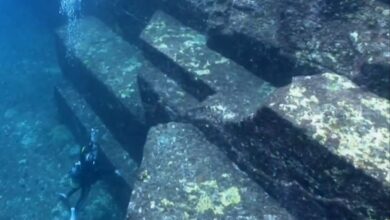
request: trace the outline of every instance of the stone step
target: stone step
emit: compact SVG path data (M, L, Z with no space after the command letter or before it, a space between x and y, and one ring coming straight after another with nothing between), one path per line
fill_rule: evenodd
M157 71L150 71L146 70L140 72L138 76L138 83L140 87L140 91L145 110L145 113L148 124L153 125L175 121L182 121L188 113L189 110L199 105L199 101L189 94L184 90L173 80L162 73Z
M187 82L189 87L196 88L199 82L214 92L200 98L201 103L194 108L190 109L184 121L190 122L204 132L208 139L220 147L243 169L295 215L307 218L360 219L374 216L380 219L390 215L385 207L389 202L388 157L389 153L388 120L389 102L365 92L346 79L334 74L301 78L296 78L291 86L282 88L267 101L267 107L262 106L262 99L272 92L257 96L249 90L241 89L243 84L236 84L222 80L212 74L200 75L195 71L213 68L194 68L204 66L203 60L207 62L205 57L213 57L202 51L208 51L201 35L186 27L180 26L179 22L161 12L157 12L141 36L145 43L147 51L156 54L160 61L168 60L169 66L178 65L182 75L192 78L196 83L191 86L192 80L179 80L180 84ZM356 135L360 132L366 132L383 140L379 141L363 135ZM336 138L323 137L325 131L338 131L333 133ZM369 146L365 138L376 141L376 147ZM332 110L326 118L321 112L327 108ZM340 124L333 124L340 117L346 119ZM358 112L348 112L352 106L357 106ZM312 135L319 126L317 141ZM289 89L293 94L298 92L298 98L287 94ZM340 148L339 138L344 139L344 145ZM309 92L299 97L301 89ZM281 110L272 102L279 102ZM349 87L344 85L354 85L353 92ZM223 87L225 82L231 92ZM313 100L318 102L306 107ZM187 90L195 96L199 93ZM293 97L296 103L290 103ZM164 70L169 74L169 67ZM198 60L199 53L203 56ZM303 115L307 121L301 119ZM371 130L366 126L373 126Z
M114 167L120 172L123 179L125 181L129 188L132 187L135 180L135 174L138 168L137 164L122 147L116 140L104 124L91 108L85 100L67 81L63 80L55 89L55 98L60 115L63 120L72 132L81 146L88 144L89 140L89 131L92 127L98 129L100 138L99 142L101 149L109 163L109 165Z
M245 174L234 166L232 162L215 146L207 141L200 131L190 124L174 123L160 124L150 130L145 147L145 157L141 165L140 180L136 182L128 209L128 219L238 219L295 219L291 215Z
M174 79L183 89L183 90L197 98L202 103L194 108L198 113L202 114L207 122L215 125L216 129L224 129L222 127L228 124L238 124L254 115L257 110L261 107L265 98L274 91L274 87L253 75L232 61L209 49L206 44L206 40L205 36L188 27L182 25L178 21L161 11L157 11L151 19L149 24L141 34L141 38L144 42L144 46L145 52L152 62L170 77ZM188 111L188 121L193 121L192 111Z
M234 82L230 82L229 88L218 90L211 95L206 96L203 100L198 97L199 103L191 102L191 105L186 103L192 95L196 96L197 94L183 88L182 94L185 98L176 94L176 89L161 89L159 82L167 81L164 76L156 75L153 80L146 76L140 73L140 81L149 83L140 83L141 88L141 93L143 97L155 97L150 101L150 106L154 106L157 109L184 109L184 118L177 111L170 111L176 121L191 123L200 129L204 133L206 137L216 145L238 165L242 165L242 160L252 157L252 152L247 149L242 149L238 152L235 151L240 148L244 148L249 144L245 140L240 138L239 134L243 132L232 128L238 127L246 121L253 119L257 111L261 108L265 98L275 89L270 86L248 87L241 84L234 86ZM303 217L307 219L323 219L327 217L326 209L315 201L311 200L305 200L304 196L306 192L294 186L288 189L283 183L276 182L273 175L264 174L262 179L256 178L259 184L268 190L296 216ZM259 162L265 161L269 162L273 160L271 170L286 170L279 158L274 159L272 150L271 152L265 152L261 157L257 157ZM170 64L168 69L164 69L167 74L171 77L172 65ZM187 80L174 80L182 87L183 81L190 82ZM300 201L294 200L298 193L302 196ZM160 56L161 61L169 59L165 56ZM159 11L151 21L157 20L156 16L160 16ZM250 79L254 82L258 80L256 77ZM203 83L208 87L213 83ZM159 122L165 122L170 120L163 120ZM191 85L195 88L198 84ZM243 75L249 73L244 71ZM188 29L185 26L180 28ZM191 33L192 30L185 31ZM199 77L197 81L202 81ZM244 165L243 169L248 169ZM204 47L211 53L213 52ZM262 168L258 165L257 169ZM188 72L184 75L190 75ZM160 25L164 27L168 25Z
M58 29L57 34L57 40L59 60L63 73L75 85L77 89L86 99L101 118L113 134L139 163L142 157L142 147L146 138L147 127L145 124L144 111L137 85L137 75L141 69L147 68L148 64L137 47L131 45L126 42L119 36L112 31L99 20L93 17L87 17L78 20L76 24L64 26Z
M251 156L252 151L244 150L235 153L234 151L241 147L249 146L239 135L240 131L230 129L228 128L238 126L245 121L245 117L238 117L227 111L223 105L216 104L211 108L205 107L194 98L179 87L177 83L163 74L154 72L151 74L143 71L139 76L139 80L140 90L147 114L153 122L150 124L159 124L173 121L184 122L188 122L200 128L208 139L212 141L234 161L241 165L241 160L246 159ZM275 177L271 175L263 174L261 179L255 178L258 182L268 190L280 201L286 205L293 214L308 219L325 219L327 215L325 208L320 206L316 201L296 201L296 197L303 194L307 197L307 193L298 186L287 187L282 183L278 183ZM287 170L279 158L274 157L272 151L263 151L263 154L256 155L256 159L260 162L266 161L265 166L271 168L271 172L283 170ZM236 101L215 95L212 98L203 102L212 103L234 102ZM210 114L210 111L217 112L218 114ZM255 169L264 168L258 165ZM238 100L241 97L237 96ZM216 117L219 115L221 118Z
M190 122L204 132L206 137L221 148L225 153L273 196L287 207L290 212L305 219L323 219L327 218L346 219L359 219L369 215L382 216L384 211L383 206L388 199L386 189L379 192L375 196L383 195L383 197L370 198L370 192L381 185L376 181L358 171L359 168L351 168L350 164L343 162L335 156L331 156L323 146L314 145L313 149L309 149L313 144L311 140L305 138L304 128L291 127L291 121L287 121L269 113L268 107L264 108L259 108L258 112L251 117L237 117L218 103L238 102L234 99L228 99L218 94L212 96L202 103L194 105L188 109L182 108L188 113L183 117L170 117L183 121ZM145 91L152 91L149 96L156 97L153 105L163 109L167 106L185 106L183 100L178 100L178 96L174 96L176 89L167 90L176 86L167 86L167 88L160 88L158 82L164 82L166 77L161 74L152 76L153 80L141 74L140 81L153 81L148 83L141 83L141 94ZM328 85L327 89L318 89L319 93L325 95L334 95L335 99L353 100L358 98L351 96L343 96L339 94L328 94L334 90L342 90L346 89L344 84L353 85L349 80L329 82L320 78L312 78L310 84L304 90L316 91L316 84L320 82L317 86L324 86ZM289 100L281 91L287 91L283 88L271 97ZM354 188L367 189L360 195L355 195L354 190L349 190ZM209 114L210 111L222 112L225 118L217 118L215 114ZM343 180L338 184L338 189L334 189L334 177ZM297 109L301 105L305 106L307 102L298 100L295 104ZM335 109L340 108L333 102L326 102L330 106L334 106ZM383 103L384 108L389 105L385 99L377 104ZM364 204L365 210L358 210L358 204ZM306 146L296 152L292 151L299 146ZM273 106L272 101L267 101L268 105ZM355 92L363 93L356 87ZM179 111L171 111L177 116ZM204 107L203 103L208 103L208 107ZM210 108L212 102L216 107ZM331 73L332 77L340 77ZM348 181L356 180L356 184ZM286 134L283 129L291 132ZM386 166L383 159L382 167ZM327 148L332 148L330 142ZM307 109L303 112L311 113ZM384 156L389 155L385 151ZM296 89L292 89L293 94ZM257 97L252 97L254 101ZM359 125L355 127L365 127ZM385 145L384 149L389 149ZM371 207L374 211L370 212Z
M332 73L327 73L320 75L294 78L292 84L276 91L254 118L231 130L232 133L240 134L240 144L236 144L232 147L239 155L241 163L252 177L260 179L261 174L258 170L274 175L276 181L287 181L300 186L304 192L338 218L342 216L360 218L387 219L390 215L388 205L390 201L390 133L389 129L390 117L390 102L373 94L363 90L346 78ZM267 154L275 159L264 164L258 160ZM278 163L274 161L280 160L280 170L276 169Z
M389 68L390 62L388 50L390 46L390 23L385 21L390 19L389 11L390 6L379 1L361 2L357 3L353 1L346 3L336 2L330 3L325 0L317 0L315 5L310 1L295 2L291 1L280 1L276 2L272 0L254 1L231 1L191 0L175 1L157 0L163 9L173 15L178 19L197 29L209 33L208 45L228 57L277 86L287 85L293 76L318 74L325 71L331 71L347 77L364 88L382 97L390 98L389 84L390 80ZM313 10L332 12L323 14L315 14ZM372 28L369 23L379 23L383 25ZM326 19L332 17L346 16L342 19ZM306 21L310 19L310 24Z
M237 92L251 94L258 96L257 100L260 100L269 94L268 91L274 90L271 85L256 77L237 64L216 52L209 49L206 44L206 36L205 36L190 28L183 25L178 21L161 11L157 11L153 16L148 25L144 30L140 37L144 42L146 52L156 66L163 68L165 72L178 81L182 87L186 89L201 101L216 93L220 93L224 94Z

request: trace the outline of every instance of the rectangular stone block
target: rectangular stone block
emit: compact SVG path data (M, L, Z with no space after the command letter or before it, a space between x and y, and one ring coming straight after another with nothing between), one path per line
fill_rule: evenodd
M143 107L138 89L137 76L141 68L146 68L147 64L137 47L133 46L126 42L119 36L97 19L92 17L87 17L78 20L75 24L71 24L61 27L57 32L57 40L59 59L64 75L75 85L77 89L86 99L119 141L131 152L132 157L136 158L140 162L142 155L142 147L145 140L146 130Z
M242 67L207 47L206 40L206 36L182 24L178 21L161 11L157 11L154 15L146 28L145 28L140 37L144 41L148 51L155 54L161 58L157 66L162 66L166 63L177 66L176 72L181 72L179 76L173 76L173 78L185 78L186 80L179 80L183 87L196 92L192 92L195 97L200 94L200 100L203 100L214 93L237 93L235 92L255 93L262 96L261 91L273 90L272 86L260 79L256 77ZM205 90L211 90L206 92L198 91L200 86ZM166 74L175 74L174 73L168 69Z
M156 54L160 63L155 64L160 67L168 64L170 68L166 69L162 68L165 73L172 78L187 92L198 99L202 103L197 108L202 111L202 115L219 124L224 124L228 121L232 123L240 123L243 119L251 116L259 109L264 99L276 89L268 83L258 78L240 66L216 52L209 49L206 44L206 37L194 30L182 24L178 21L161 11L157 11L141 35L141 39L145 42L146 50L150 53ZM191 113L189 117L192 118Z
M244 173L235 167L223 152L206 140L202 133L192 125L179 123L160 124L150 130L145 147L145 157L141 166L140 179L136 183L128 209L128 219L170 219L174 220L189 219L295 219L260 187Z
M390 201L390 134L389 130L390 116L390 105L389 101L363 90L344 77L331 73L327 73L320 75L294 78L292 84L280 89L271 96L265 107L258 111L253 120L248 122L239 129L246 131L242 138L247 137L249 149L254 155L262 154L264 149L259 150L260 146L283 160L289 175L287 179L294 179L308 192L313 195L313 199L334 210L341 208L362 218L386 219L390 216L388 205ZM276 175L276 178L283 178L283 175ZM246 163L257 163L253 160Z
M390 95L389 89L390 79L388 68L390 64L389 54L390 42L389 4L386 0L381 1L359 2L353 1L345 2L329 2L325 0L302 1L298 2L291 0L234 1L190 0L185 0L178 2L174 0L160 0L163 9L182 21L196 29L208 33L208 45L263 78L277 86L284 86L291 82L292 76L319 74L325 71L331 71L347 77L362 87L378 95L389 99Z

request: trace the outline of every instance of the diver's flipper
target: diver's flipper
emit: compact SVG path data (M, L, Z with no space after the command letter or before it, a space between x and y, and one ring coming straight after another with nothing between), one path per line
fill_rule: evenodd
M67 196L65 195L67 194L62 193L58 193L58 196L61 202L65 205L67 209L71 209L71 207Z
M71 209L70 207L70 213L71 215L70 220L77 220L76 210L73 206Z

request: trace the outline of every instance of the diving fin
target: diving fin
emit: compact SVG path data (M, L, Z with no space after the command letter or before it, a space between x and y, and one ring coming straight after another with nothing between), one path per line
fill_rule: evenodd
M71 209L70 207L70 211L71 217L70 215L70 220L77 220L76 210L73 206Z

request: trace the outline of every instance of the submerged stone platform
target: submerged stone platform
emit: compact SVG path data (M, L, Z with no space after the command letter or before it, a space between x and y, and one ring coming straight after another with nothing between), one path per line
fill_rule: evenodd
M188 95L186 96L192 96L199 100L200 104L194 107L186 113L188 121L192 121L193 117L189 116L194 109L199 109L203 115L208 116L210 120L216 121L220 124L224 124L228 122L235 123L240 123L243 119L254 115L257 110L261 107L263 101L275 88L268 83L255 76L231 60L208 48L206 44L206 37L198 32L182 24L175 19L161 11L157 11L152 18L140 37L145 42L144 50L149 56L147 57L153 59L155 64L162 69L164 73L177 82L177 83Z
M166 74L179 81L182 87L188 89L188 92L192 94L200 100L203 100L216 93L226 94L240 92L244 94L257 96L261 98L266 96L275 89L269 84L253 75L242 67L238 65L231 60L224 57L218 53L209 49L206 44L206 36L201 34L194 30L185 26L175 19L161 11L157 11L152 18L148 25L142 33L140 37L145 43L145 47L147 47L147 52L153 53L152 57L162 57L154 63L158 66L164 68L168 63L177 66L177 68L172 67L176 72L165 70ZM180 74L179 76L171 74Z
M128 212L128 219L238 219L295 219L282 208L260 187L241 171L215 146L207 141L201 132L191 125L178 123L169 123L154 127L150 130L145 147L144 159L140 169L139 181L135 184Z
M119 36L97 19L92 17L87 17L79 20L75 26L64 26L58 30L58 47L60 59L60 63L65 76L72 82L96 111L104 122L110 129L116 137L127 149L136 160L140 162L142 155L142 148L146 134L146 128L144 116L144 111L138 88L137 79L137 75L140 69L148 66L140 51L135 47L126 42ZM73 37L71 33L77 33Z
M318 74L325 71L330 71L345 76L359 85L389 100L390 94L389 88L390 78L389 66L390 28L390 6L387 1L335 1L317 0L307 1L285 0L239 1L229 0L216 2L209 0L184 0L179 2L172 0L158 0L163 9L188 25L209 35L208 44L218 51L249 69L258 75L278 86L287 85L293 76Z
M138 48L127 43L96 18L81 19L79 29L83 31L76 41L67 41L66 26L59 31L58 42L62 67L65 74L119 142L142 166L128 210L128 219L189 219L193 218L210 219L290 219L294 217L298 219L389 219L390 190L389 101L361 88L338 72L316 75L325 68L316 68L312 61L297 63L297 56L305 61L308 55L293 53L282 54L280 48L285 48L273 36L279 32L279 28L269 29L260 36L246 28L239 29L241 23L229 23L234 36L246 33L249 37L265 47L256 47L261 56L275 52L274 60L265 61L264 73L295 74L300 70L302 75L312 75L291 78L293 82L279 89L257 76L262 76L274 84L265 74L254 74L230 59L210 48L216 39L222 39L216 23L212 39L172 17L158 9L145 26L140 36ZM232 21L238 21L238 11L242 12L252 2L249 8L255 8L258 3L247 1L231 6ZM205 10L209 5L208 0L200 2L194 10ZM155 126L150 130L142 162L143 145L148 128ZM224 11L225 2L214 3L218 10ZM248 18L244 16L241 21L246 21L250 18L260 16L253 12ZM195 1L187 0L177 4L184 4L193 5ZM270 10L266 12L277 16L280 12ZM211 16L207 22L221 21ZM271 2L266 1L263 6L267 9ZM262 25L266 26L274 22L270 20ZM356 81L356 75L346 75ZM258 71L264 63L259 61ZM282 66L269 67L269 63ZM341 62L340 71L346 66ZM318 66L325 67L325 61Z
M270 94L274 89L264 90L262 95L255 93L253 88L261 90L261 86L247 89L239 82L245 82L246 76L257 78L244 74L234 81L224 81L223 75L229 77L231 66L220 64L221 69L226 68L226 72L221 73L213 78L207 74L198 76L195 68L188 63L197 63L196 54L217 54L210 50L200 41L193 42L193 39L202 39L202 35L179 23L161 12L157 12L141 37L145 41L153 46L146 46L147 54L152 49L161 62L166 62L171 67L175 65L179 68L173 70L181 71L179 75L172 76L181 88L191 87L198 88L196 83L192 84L186 80L189 75L195 76L194 80L209 87L213 92L205 97L198 96L199 104L187 109L186 117L173 117L197 126L206 136L211 141L223 151L244 170L292 213L305 219L338 218L336 219L364 218L364 216L387 216L384 205L388 199L388 189L386 184L381 187L382 182L370 179L372 177L360 172L361 168L350 161L344 161L337 156L333 160L324 143L317 142L318 154L303 150L304 156L296 157L295 153L301 156L302 152L292 153L294 148L308 146L314 142L304 140L306 129L292 126L293 121L279 119L262 113L267 112L269 100L275 97L282 99L287 98L286 94L281 94L283 87L268 98L266 94ZM349 82L360 94L364 91L346 79L334 74L324 74L342 81L329 82L313 78L308 88L324 94L329 91L338 90L343 91L348 88L343 87L343 81ZM174 97L166 94L174 94L174 90L161 92L156 84L148 83L142 91L154 91L153 95L157 101L148 103L152 106L167 105L163 103L174 103L182 108L186 105L184 100L171 101ZM319 160L327 161L322 163L344 171L339 174L345 178L337 190L333 187L333 183L322 174L330 172L315 166ZM325 99L324 103L339 112L344 110L335 103L342 102L343 98L356 99L352 97L344 97L339 94L327 94L334 97L333 101ZM366 187L366 183L381 189L376 198L369 198L371 187ZM297 131L292 135L288 136L281 132L274 132L277 127ZM356 187L364 189L367 196L361 196L353 197ZM186 53L183 45L192 41L196 49L189 47ZM196 92L184 89L185 96L197 96ZM353 186L348 182L348 178L357 178L357 186ZM382 126L389 122L379 124L372 118L366 118L377 126ZM326 86L326 82L330 84L329 88L321 90L315 86ZM347 126L362 127L350 120ZM297 101L296 105L300 108L307 101ZM290 120L296 119L299 115L294 115ZM384 108L389 103L382 101ZM387 149L385 145L377 149ZM158 36L154 40L149 36ZM365 93L369 96L376 96L370 93ZM387 138L381 130L384 140ZM325 160L329 157L332 162ZM201 70L208 69L201 66ZM212 70L210 74L218 72ZM384 161L380 166L385 166ZM183 86L183 82L189 83ZM329 118L337 117L333 115Z
M264 108L258 111L254 119L241 127L236 127L237 131L246 131L242 138L247 138L247 146L253 154L263 154L264 150L258 149L263 147L281 160L288 172L283 172L276 174L275 179L293 179L309 193L313 195L313 199L327 207L336 210L341 207L340 212L349 212L359 218L372 217L379 219L390 216L388 205L390 201L390 138L389 134L390 112L390 105L389 101L363 90L346 78L333 73L325 73L321 75L294 78L292 84L280 89L271 96ZM244 163L250 164L251 170L255 173L256 165L261 166L257 161L247 158ZM236 151L243 151L242 147Z

